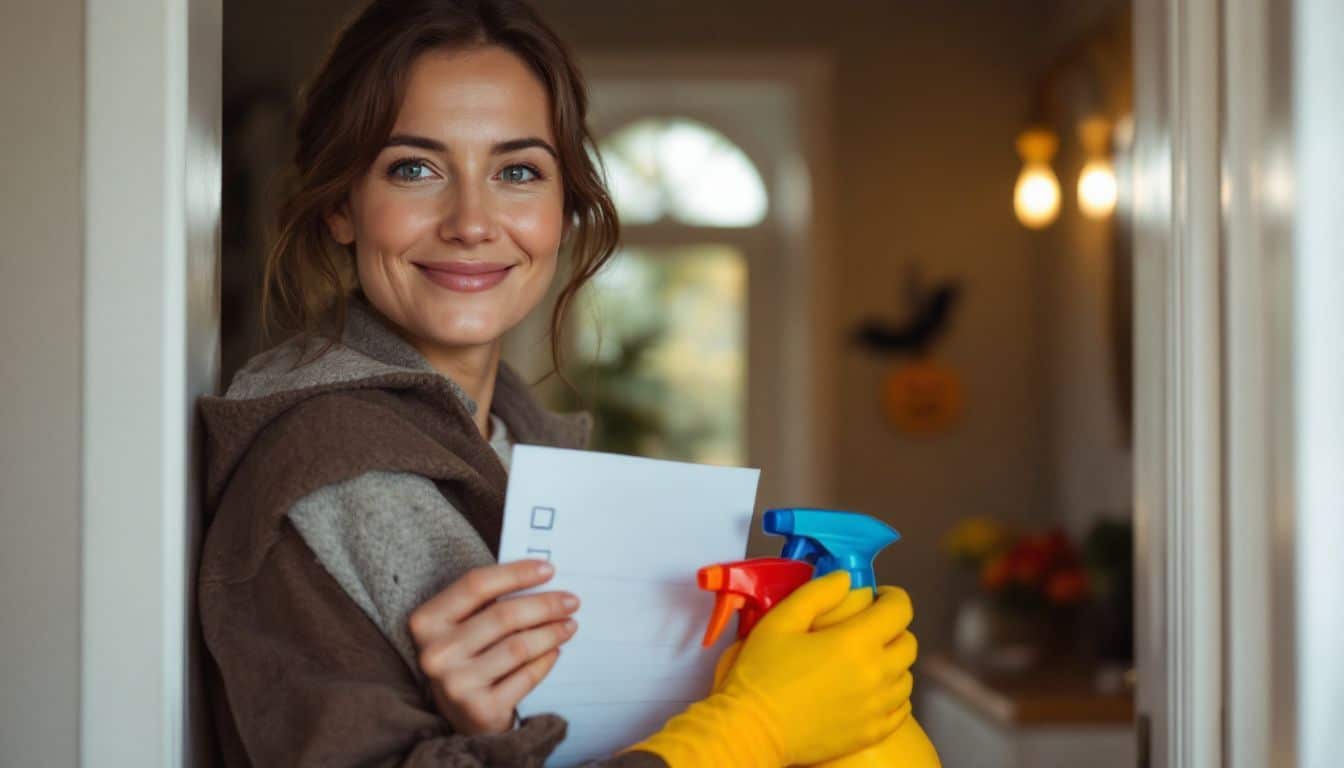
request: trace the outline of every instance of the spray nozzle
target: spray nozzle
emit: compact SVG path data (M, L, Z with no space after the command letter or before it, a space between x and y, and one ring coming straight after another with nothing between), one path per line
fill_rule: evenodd
M759 558L748 560L722 563L701 568L696 576L699 588L716 593L716 602L702 645L708 647L715 642L734 613L739 613L738 638L745 638L760 618L775 604L813 577L813 567L804 561L779 558Z
M814 563L816 576L822 576L835 570L846 570L851 574L851 588L876 587L876 580L872 565L873 560L882 549L900 539L900 534L887 524L867 515L847 511L801 508L770 509L765 513L763 524L764 532L786 536L781 557Z

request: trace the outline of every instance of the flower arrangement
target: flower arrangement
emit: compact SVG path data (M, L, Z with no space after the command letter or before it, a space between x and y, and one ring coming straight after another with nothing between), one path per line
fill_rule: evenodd
M1064 532L1057 528L1039 532L1018 533L991 518L974 516L961 522L948 533L943 542L945 552L955 561L975 575L979 590L1001 606L1017 612L1033 613L1080 604L1090 595L1089 578L1078 549Z

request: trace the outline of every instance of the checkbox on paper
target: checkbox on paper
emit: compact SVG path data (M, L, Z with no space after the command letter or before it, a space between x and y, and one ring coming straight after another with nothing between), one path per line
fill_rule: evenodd
M548 549L528 547L526 551L527 557L545 560L549 562L551 558L551 550Z
M541 530L551 530L554 524L555 510L549 507L533 507L531 517L531 528Z

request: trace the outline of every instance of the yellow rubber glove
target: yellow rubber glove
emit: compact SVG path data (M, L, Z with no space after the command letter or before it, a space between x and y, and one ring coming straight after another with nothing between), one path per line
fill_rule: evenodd
M812 768L886 768L891 765L906 768L940 768L940 762L934 747L914 717L907 717L892 734L878 743L860 751L818 764ZM860 589L852 591L838 607L817 619L813 629L821 629L841 622L866 610L874 600L872 590ZM907 697L906 712L910 711L909 695L913 687L913 677L907 673L902 679L902 686ZM877 589L878 599L888 592L903 591L896 587L882 586ZM908 658L912 665L916 655L912 652Z
M724 677L722 688L669 721L659 732L630 749L656 753L672 768L731 766L738 768L768 768L817 762L855 752L890 735L909 715L908 669L915 653L913 637L905 631L913 615L910 601L902 590L887 592L865 611L821 631L808 631L817 617L840 605L849 592L849 574L839 571L809 582L777 605L757 624Z

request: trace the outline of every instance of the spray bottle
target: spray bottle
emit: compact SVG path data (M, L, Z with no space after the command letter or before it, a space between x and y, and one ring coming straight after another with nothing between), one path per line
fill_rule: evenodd
M737 641L723 653L716 667L713 690L719 689L726 673L737 657L741 644L761 617L774 605L812 578L814 567L805 561L781 558L758 558L706 566L698 571L697 582L700 588L716 594L715 606L702 643L703 647L711 647L718 638L734 613L739 615Z
M875 600L876 580L872 565L873 560L882 549L900 539L900 534L885 523L858 513L818 509L774 509L766 512L763 523L765 532L787 537L781 557L813 563L815 578L837 570L848 570L851 580L851 592L836 608L816 620L814 628L819 629L836 624L860 612ZM909 768L936 768L941 765L933 745L912 715L888 738L862 751L821 764L829 768L859 768L900 765Z

